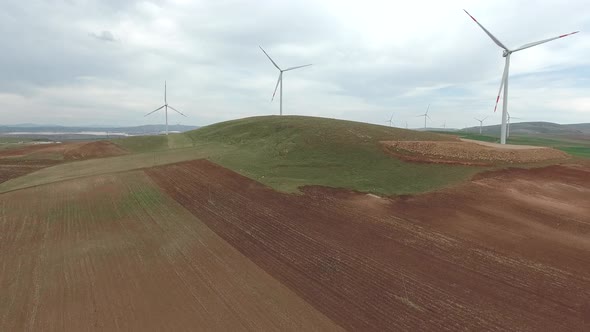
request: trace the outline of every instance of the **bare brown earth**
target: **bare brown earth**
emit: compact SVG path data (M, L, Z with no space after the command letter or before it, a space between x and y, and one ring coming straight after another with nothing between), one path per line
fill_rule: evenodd
M436 141L389 141L381 142L387 152L408 161L455 164L478 165L489 165L497 163L532 163L536 162L565 160L571 157L566 153L555 149L544 147L532 147L513 145L508 145L504 146L497 144L464 140L458 142Z
M59 161L51 160L24 160L4 159L0 159L0 183L4 182L10 179L19 177L21 176L35 171L49 166L52 166L59 163Z
M0 195L0 331L314 331L338 331L339 327L224 241L197 218L167 196L141 171L103 175L31 188Z
M438 192L406 197L383 198L347 191L314 187L303 188L304 195L282 194L210 162L202 160L169 165L146 171L161 188L221 237L264 270L342 327L352 330L449 330L588 331L590 327L590 170L587 166L556 166L531 170L509 170L487 173L468 183Z
M127 152L111 142L105 141L96 141L94 142L73 142L54 144L29 144L22 147L0 150L0 183L4 182L10 179L19 177L43 168L68 161L101 158L126 154Z

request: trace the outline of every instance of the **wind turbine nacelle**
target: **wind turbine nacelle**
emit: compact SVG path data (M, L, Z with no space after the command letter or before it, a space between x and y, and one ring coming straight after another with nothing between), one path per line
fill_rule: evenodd
M503 51L503 55L501 56L506 57L511 53L513 52L506 50L505 50Z

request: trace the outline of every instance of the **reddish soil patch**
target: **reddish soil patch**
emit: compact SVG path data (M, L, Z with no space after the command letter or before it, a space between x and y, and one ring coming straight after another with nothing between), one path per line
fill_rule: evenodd
M412 197L385 199L352 192L314 187L304 188L304 195L282 194L212 163L201 160L164 166L146 171L164 190L246 256L344 328L360 330L589 330L590 268L590 177L589 168L556 166L538 170L509 170L493 174L449 190Z
M432 141L393 141L381 142L387 151L399 158L410 161L436 163L458 164L469 165L487 165L497 163L528 163L555 160L564 160L570 158L567 153L554 149L542 147L506 146L483 142L480 144L465 140L460 142Z
M88 159L109 157L113 156L117 156L127 154L127 152L115 144L107 141L97 141L93 142L79 144L67 146L67 147L64 151L64 159L69 160L73 160Z
M55 165L59 163L59 161L51 160L22 160L0 159L0 183L4 182L10 179L19 177L26 174L30 173L43 168Z

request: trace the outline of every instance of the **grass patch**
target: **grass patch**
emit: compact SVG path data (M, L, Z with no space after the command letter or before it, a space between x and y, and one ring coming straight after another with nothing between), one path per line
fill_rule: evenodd
M136 136L117 139L111 140L116 144L129 151L135 153L150 152L167 149L168 147L168 138L164 135L159 135L155 136Z

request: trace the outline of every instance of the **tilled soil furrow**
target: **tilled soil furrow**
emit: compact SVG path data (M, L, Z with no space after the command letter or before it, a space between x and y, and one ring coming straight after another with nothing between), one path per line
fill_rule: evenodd
M538 262L530 251L522 250L515 254L506 254L492 245L467 236L463 232L459 236L419 214L399 213L396 201L385 200L376 208L359 207L353 200L357 199L372 200L357 193L339 194L333 190L322 193L320 188L297 195L281 194L237 174L205 161L193 161L151 169L146 171L165 191L227 241L318 309L346 328L363 330L414 329L528 330L549 329L579 329L584 326L584 303L590 284L587 278L573 278L567 266L548 261Z

